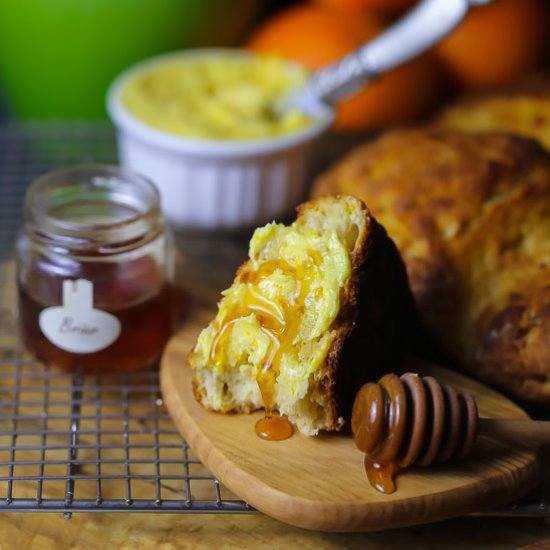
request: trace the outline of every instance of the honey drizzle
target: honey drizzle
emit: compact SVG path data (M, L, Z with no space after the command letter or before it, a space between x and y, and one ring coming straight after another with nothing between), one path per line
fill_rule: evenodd
M270 415L266 415L258 420L255 426L255 432L260 438L272 441L280 441L289 438L293 433L292 425L284 418L277 414L272 414Z
M270 343L262 362L262 366L255 377L264 403L265 417L259 420L256 426L256 433L264 439L275 440L287 439L292 433L292 427L287 420L273 413L275 402L275 384L280 368L281 357L292 345L300 327L301 313L305 308L305 300L309 292L313 275L313 267L310 261L296 267L283 260L272 260L262 264L254 271L244 271L239 274L239 281L245 285L244 301L233 303L226 311L225 317L219 320L211 351L211 358L215 364L221 364L225 358L224 352L230 326L238 320L254 313L261 326L261 331L269 337ZM259 282L274 273L278 269L290 273L297 284L297 289L291 299L285 302L283 307L258 292ZM318 266L318 258L314 258L315 262Z
M390 462L382 463L372 459L367 455L364 462L366 474L371 486L380 492L386 494L390 494L396 491L396 487L394 477L399 469L398 465L394 462Z

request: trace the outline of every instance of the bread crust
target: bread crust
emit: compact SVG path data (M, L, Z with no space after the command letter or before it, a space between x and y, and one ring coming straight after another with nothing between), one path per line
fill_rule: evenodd
M364 200L395 242L404 260L422 324L432 343L422 353L465 369L519 399L550 407L550 155L535 140L503 133L468 134L429 128L390 131L356 149L317 179L313 188L313 195L350 193Z
M447 130L455 130L467 132L479 132L502 131L534 138L550 150L550 74L538 74L525 79L512 86L496 90L489 90L470 95L455 101L440 112L433 123L434 127Z
M324 367L320 372L320 384L325 394L325 401L333 419L330 430L338 430L344 425L349 426L354 397L365 382L377 380L382 374L399 368L406 352L410 348L414 335L419 333L417 316L404 265L396 248L384 229L376 220L362 201L358 201L364 218L364 230L359 233L355 248L350 257L351 274L342 292L339 317L334 321L339 325L336 336L327 355ZM318 198L297 207L298 216L304 215L307 209L314 209L323 198ZM346 424L340 422L342 417Z

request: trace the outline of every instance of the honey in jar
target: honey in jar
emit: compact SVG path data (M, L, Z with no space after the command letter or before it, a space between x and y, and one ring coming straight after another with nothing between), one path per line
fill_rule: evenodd
M130 371L150 365L158 358L174 327L179 312L180 296L174 285L174 246L172 237L162 218L157 189L150 181L132 172L113 166L81 166L49 173L39 178L29 186L25 199L23 225L17 240L18 319L22 340L26 348L41 362L67 370L89 372L113 372Z

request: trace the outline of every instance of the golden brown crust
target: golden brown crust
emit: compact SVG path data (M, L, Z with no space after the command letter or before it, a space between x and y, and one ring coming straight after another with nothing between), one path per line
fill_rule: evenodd
M339 314L331 328L336 334L328 352L323 369L319 370L318 377L316 381L324 398L325 407L329 412L328 416L332 419L332 424L327 428L330 432L338 430L343 426L339 420L347 409L347 403L343 403L344 396L336 394L340 386L338 378L343 376L346 368L351 367L342 363L342 357L346 342L350 337L356 325L358 315L357 303L361 280L362 268L366 260L370 244L373 238L371 227L373 223L370 213L363 202L353 199L354 207L360 209L363 225L357 237L354 249L350 255L351 274L341 293ZM302 204L297 207L297 217L307 215L307 211L317 209L324 199L319 198ZM377 376L375 371L373 377Z
M523 137L493 133L470 135L433 129L393 130L354 151L315 182L313 196L331 193L351 193L365 201L373 214L386 228L399 249L405 262L421 319L434 341L452 361L519 398L546 405L550 404L550 244L550 155L536 142Z
M346 336L338 355L335 391L340 408L340 414L349 421L355 395L364 383L376 380L383 374L399 369L405 353L413 347L420 337L419 326L414 302L407 279L406 270L395 244L388 236L384 228L371 216L370 232L363 252L362 263L357 266L354 283L355 289L353 308L356 316L353 328Z
M341 294L339 316L335 321L337 334L327 355L325 366L320 372L320 386L324 388L327 406L332 412L333 423L332 430L340 429L339 418L343 417L348 425L355 395L364 383L378 379L382 374L399 368L405 353L411 347L409 340L418 333L416 312L404 265L397 249L382 226L376 221L365 204L353 197L339 197L359 204L364 222L364 227L357 237L355 248L350 256L351 274ZM314 208L325 198L320 197L298 207L298 215L304 215L307 209Z
M536 139L548 149L550 149L550 75L541 74L523 81L514 86L499 90L493 90L480 93L456 101L442 111L434 121L434 125L442 129L471 132L504 131L529 137Z

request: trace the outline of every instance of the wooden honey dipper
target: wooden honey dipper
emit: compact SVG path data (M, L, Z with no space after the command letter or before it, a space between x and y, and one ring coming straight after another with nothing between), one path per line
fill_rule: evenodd
M368 478L372 486L384 493L393 493L395 489L394 476L399 470L412 465L423 466L456 458L463 458L469 453L477 436L481 434L508 441L530 443L550 443L550 422L525 420L508 420L479 418L475 399L469 394L455 389L429 376L421 377L413 373L406 373L400 377L395 374L387 374L376 383L366 383L359 391L354 402L351 425L354 440L358 449L366 453L365 466Z

